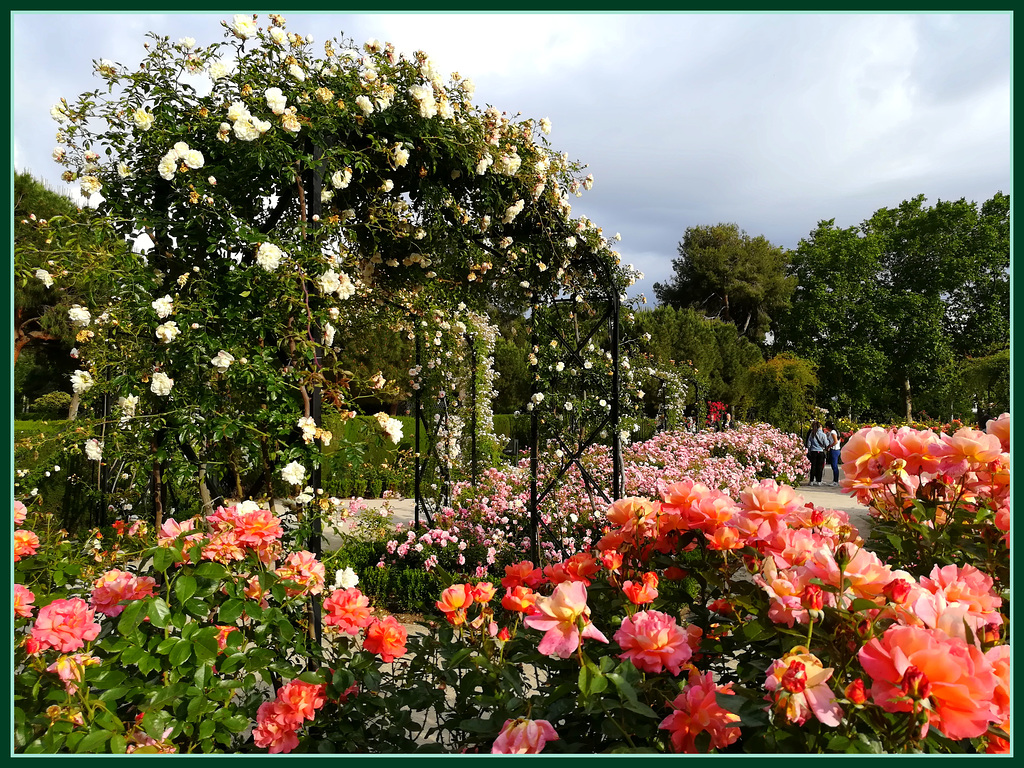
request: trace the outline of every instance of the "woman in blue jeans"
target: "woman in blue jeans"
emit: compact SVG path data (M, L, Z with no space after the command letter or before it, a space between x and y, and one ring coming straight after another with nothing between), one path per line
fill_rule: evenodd
M808 458L811 464L809 486L821 486L825 460L825 452L832 441L826 435L818 421L814 420L811 424L805 443L808 453Z
M828 462L831 468L833 477L830 485L834 487L838 485L839 475L839 471L840 443L839 434L833 422L830 421L825 424L825 432L830 444L826 450Z

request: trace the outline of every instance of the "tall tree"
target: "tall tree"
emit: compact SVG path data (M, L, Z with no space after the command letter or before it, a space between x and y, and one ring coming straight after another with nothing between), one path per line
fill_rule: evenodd
M897 414L911 419L915 400L948 404L957 400L936 381L938 374L966 356L986 355L1009 346L1009 197L999 193L980 207L967 201L940 201L928 208L922 195L891 209L882 208L858 227L839 230L832 220L824 221L794 250L791 271L797 282L791 309L782 320L775 347L805 356L819 365L820 393L850 411L880 417Z
M710 226L689 227L678 247L679 258L673 260L674 277L670 283L655 283L654 290L659 302L677 307L691 307L709 316L735 324L741 334L760 343L771 329L778 313L787 307L794 285L793 279L786 274L788 259L785 249L773 245L763 236L752 237L731 222Z

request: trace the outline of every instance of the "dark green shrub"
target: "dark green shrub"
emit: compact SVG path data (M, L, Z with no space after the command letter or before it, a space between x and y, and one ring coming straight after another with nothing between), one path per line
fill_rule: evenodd
M72 398L68 392L54 391L41 396L33 401L31 408L32 415L39 419L65 419L68 414Z

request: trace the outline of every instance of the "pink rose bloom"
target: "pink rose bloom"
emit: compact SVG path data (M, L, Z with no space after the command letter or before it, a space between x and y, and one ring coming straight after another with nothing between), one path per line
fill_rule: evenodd
M13 605L14 615L29 618L31 617L33 608L31 604L34 602L35 596L28 588L20 584L14 584Z
M618 658L630 660L637 669L657 674L668 668L673 675L679 675L683 664L689 660L692 653L688 640L688 635L677 624L673 617L657 611L639 611L632 617L626 617L613 638L624 651Z
M261 703L257 713L257 724L253 731L253 737L255 745L262 748L268 748L269 754L288 753L300 744L296 733L289 720L290 712L278 701Z
M955 478L959 478L969 471L980 468L999 459L1003 450L1000 440L997 436L967 427L959 429L953 436L942 436L945 447L940 463L939 469Z
M658 515L660 507L660 503L641 498L633 497L616 500L606 512L606 517L611 524L619 528L624 532L636 532L653 538L658 536Z
M883 594L884 588L893 580L894 575L890 567L882 562L873 552L851 543L839 545L834 554L825 549L818 549L806 566L813 574L829 585L839 587L840 569L837 559L844 556L850 558L841 574L846 584L845 596L850 599L861 598L873 600L881 607L886 602Z
M369 625L372 620L371 611L368 598L362 594L358 588L352 587L344 590L339 589L333 591L323 604L323 621L326 626L335 628L339 631L354 636L359 634L359 630Z
M57 599L40 609L36 621L31 630L31 634L43 648L51 648L67 653L77 650L97 637L101 628L99 624L94 622L94 611L89 608L85 601L79 598L68 599Z
M916 430L905 426L899 428L891 437L889 452L893 459L901 459L905 462L904 471L910 474L917 474L921 472L930 473L938 473L941 458L944 453L944 444L940 437L931 430Z
M274 570L280 579L297 583L299 588L286 586L286 595L293 596L307 594L318 594L322 591L325 579L325 567L312 552L300 551L289 554L284 565Z
M995 419L989 420L986 425L986 432L998 438L1004 452L1010 452L1010 414L1005 412Z
M121 614L124 608L122 602L140 599L152 595L156 580L151 577L135 577L133 574L115 569L113 569L100 576L94 583L91 598L91 605L98 612L111 617L115 617Z
M719 491L715 491L708 494L691 507L691 513L690 522L692 527L698 528L710 537L719 529L729 524L735 515L739 513L740 509L730 497Z
M784 715L788 722L801 725L813 714L822 724L837 727L843 714L828 683L833 673L833 668L824 668L818 658L801 647L797 647L772 664L767 671L766 689L774 694L773 699L778 712Z
M62 655L45 670L57 674L65 686L66 692L73 696L78 690L77 684L83 682L85 666L99 665L101 661L90 654L77 653L72 655Z
M841 449L840 458L843 465L843 473L846 478L866 479L880 476L884 472L889 460L888 450L891 440L890 432L880 427L863 428L855 433Z
M951 739L975 738L985 733L990 723L996 722L999 716L995 700L998 681L991 662L980 649L961 640L932 629L893 625L879 638L873 638L857 653L861 665L873 681L871 695L874 702L890 712L910 712L915 704L900 689L908 670L924 676L918 687L927 690L931 704L928 721Z
M965 637L962 622L966 620L975 634L987 625L1000 625L1004 622L999 610L1003 601L995 592L993 580L985 573L970 565L959 566L951 564L943 567L935 566L929 576L920 578L920 585L935 597L941 596L942 600L928 600L926 596L917 603L921 612L919 616L928 626L937 627L937 612L959 608L956 612L961 621L951 636ZM953 624L958 623L954 617Z
M302 726L305 720L312 721L315 717L316 711L324 706L326 700L325 696L326 686L308 683L298 680L294 680L282 686L277 695L277 716L283 722L290 723L295 730Z
M27 515L27 508L20 500L14 500L14 525L17 527L24 523Z
M740 492L739 506L751 517L764 523L773 531L781 530L785 526L787 517L799 514L805 503L803 498L789 485L781 485L771 479L764 479L758 484L749 486Z
M717 693L735 695L731 689L732 684L715 685L711 671L703 675L691 667L688 684L672 703L673 713L660 723L659 729L669 730L673 749L678 753L698 754L695 740L698 735L706 731L711 735L710 748L723 749L740 738L739 716L721 707L717 701Z
M803 601L803 596L815 573L808 568L800 567L789 569L779 569L774 560L769 558L764 561L761 572L753 577L754 582L766 592L770 599L768 617L774 623L793 627L794 623L807 624L811 618ZM828 599L831 605L833 595L829 594Z
M13 547L14 557L14 562L17 562L23 558L33 555L37 552L40 542L38 536L32 531L19 529L14 532L14 543Z
M986 656L992 665L997 681L992 700L997 724L1009 733L1010 703L1010 645L999 645L991 648L986 652Z
M537 650L544 655L557 655L561 658L569 658L580 645L581 635L607 644L607 639L589 620L590 611L586 604L587 594L585 585L581 582L565 582L556 586L551 597L538 597L535 606L536 612L525 618L524 623L528 626L546 633ZM580 620L585 625L581 633L578 627Z
M506 720L492 747L491 754L537 754L542 751L547 741L559 740L559 737L549 721L543 720L531 720L523 718Z

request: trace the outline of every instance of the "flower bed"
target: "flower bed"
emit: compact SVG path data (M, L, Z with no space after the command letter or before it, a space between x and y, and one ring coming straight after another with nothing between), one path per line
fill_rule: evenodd
M273 752L600 752L997 752L1009 750L1009 596L1001 577L978 566L1008 561L1008 501L999 482L1009 418L990 422L989 434L962 430L935 443L905 432L862 432L843 449L850 489L869 494L879 516L911 510L912 526L885 534L928 537L927 531L944 532L954 550L933 546L936 563L915 563L911 573L865 544L844 513L808 505L793 488L765 478L734 495L689 479L662 484L657 499L620 499L605 511L605 529L593 548L542 568L524 560L504 567L503 579L450 584L435 603L444 622L419 634L374 611L349 572L339 572L332 590L316 557L293 549L277 517L250 504L224 509L202 523L168 521L155 535L141 526L117 531L118 547L62 540L35 511L15 503L15 746L24 752ZM318 595L327 642L321 647L309 639L312 604ZM911 445L925 445L934 464L910 464ZM990 543L990 552L961 546L972 538ZM695 593L683 588L687 575L698 584Z

